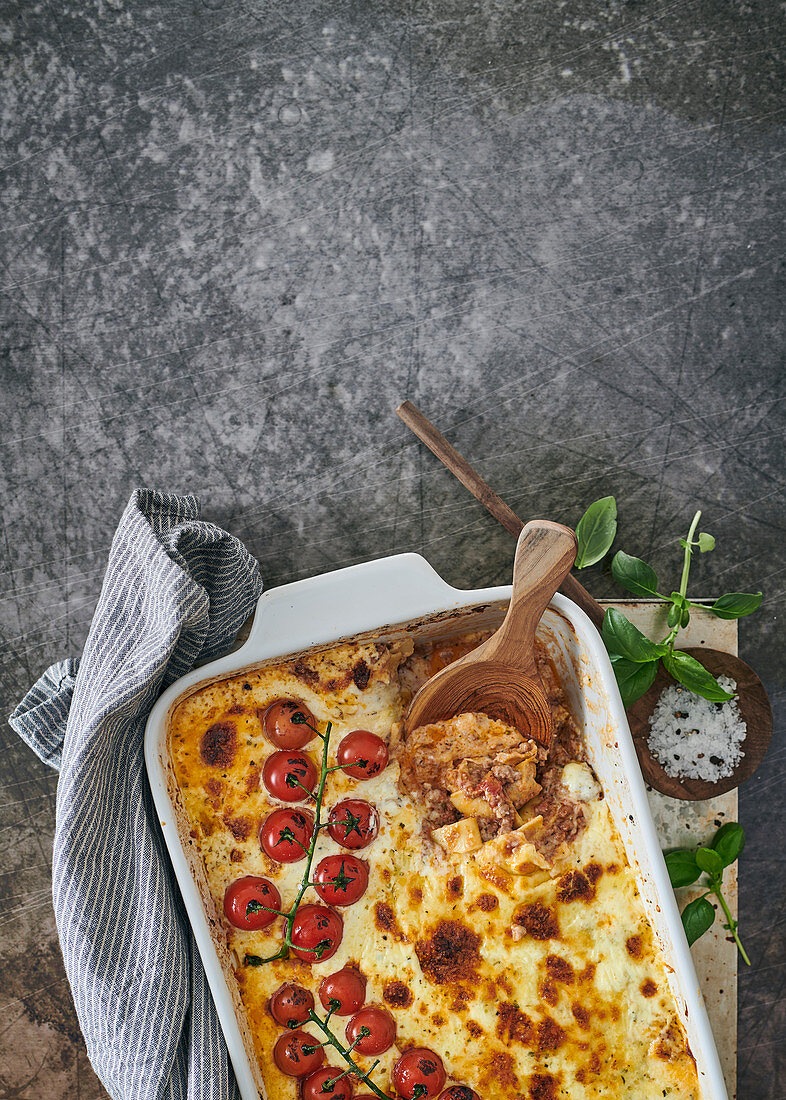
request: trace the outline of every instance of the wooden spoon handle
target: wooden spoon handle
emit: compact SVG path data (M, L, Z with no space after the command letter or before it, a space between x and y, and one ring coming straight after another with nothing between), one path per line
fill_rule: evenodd
M457 478L514 537L518 537L524 526L523 522L491 488L427 418L411 401L405 401L396 408L396 414L410 429ZM568 573L564 578L561 585L562 591L587 614L596 627L600 629L604 616L604 610L578 580Z
M404 424L419 438L446 467L514 537L518 537L524 525L522 521L502 499L480 476L464 458L413 403L407 400L400 404L395 411Z
M577 540L574 532L566 526L546 520L534 520L525 525L518 539L514 567L512 599L506 616L498 631L488 642L484 657L520 665L523 653L534 654L534 637L537 626L549 602L573 564L577 549Z

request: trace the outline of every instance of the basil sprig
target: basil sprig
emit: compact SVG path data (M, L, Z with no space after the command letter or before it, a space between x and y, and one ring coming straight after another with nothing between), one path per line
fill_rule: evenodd
M702 875L706 875L706 892L686 906L682 912L682 923L690 946L714 924L716 912L708 897L715 896L727 920L723 927L730 933L745 963L750 965L750 960L742 944L737 931L738 923L732 916L722 892L722 881L725 868L735 862L745 846L745 835L742 826L735 822L730 822L720 826L709 847L701 846L695 849L676 849L665 853L665 860L671 884L675 889L694 884Z
M575 568L582 569L597 563L606 555L614 540L617 529L617 508L614 496L606 496L595 501L589 506L575 528L578 546L575 561Z
M691 562L695 552L706 553L715 549L715 538L707 532L696 533L701 512L696 511L686 539L678 540L684 552L682 573L679 588L667 595L660 592L658 577L654 569L643 560L620 550L611 560L611 572L616 582L636 597L661 600L668 604L667 617L668 635L660 642L652 642L616 608L607 609L602 626L602 636L611 660L624 705L628 708L651 687L661 662L674 679L696 694L714 702L724 702L733 698L695 658L675 648L675 642L680 630L689 624L692 607L702 607L721 619L739 618L755 612L762 602L762 593L726 593L709 605L688 600L687 588ZM617 506L614 496L605 496L591 503L575 527L578 545L574 568L582 569L600 562L611 548L617 532Z
M625 659L612 656L611 661L624 706L627 707L638 698L650 689L657 673L658 665L657 660L640 663L635 663Z
M664 665L673 678L681 683L696 694L714 702L721 702L730 700L734 696L722 688L715 677L704 668L699 661L687 653L675 649L670 651L662 657Z
M696 694L714 702L728 701L734 696L723 689L714 676L695 658L674 647L680 630L688 625L692 607L703 607L719 618L730 619L750 614L761 605L762 593L727 593L708 606L688 599L687 588L691 562L695 552L707 553L715 547L715 537L705 532L695 533L702 512L696 511L687 538L679 541L684 551L683 566L679 589L666 595L661 592L656 571L641 559L619 550L612 559L611 570L616 581L635 596L662 600L668 605L667 618L668 634L661 642L653 643L632 625L618 609L607 609L602 628L602 636L611 659L624 705L628 707L653 684L660 661L674 679Z
M658 579L654 570L641 559L620 551L615 554L611 564L612 574L615 580L633 594L649 599L659 597L658 588Z
M717 617L723 619L737 619L748 615L756 611L762 602L762 593L728 593L720 597L708 609Z

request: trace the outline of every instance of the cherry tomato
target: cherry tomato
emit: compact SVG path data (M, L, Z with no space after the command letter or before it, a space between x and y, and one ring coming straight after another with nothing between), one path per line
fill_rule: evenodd
M379 818L375 807L365 801L357 799L345 799L335 804L329 812L327 832L335 842L346 848L354 850L364 848L376 837L379 827Z
M351 1044L358 1040L354 1049L364 1055L378 1055L389 1049L393 1045L396 1035L396 1024L391 1014L384 1008L372 1005L363 1008L350 1019L345 1030L347 1041ZM361 1037L362 1032L369 1032Z
M314 828L314 816L309 812L304 810L280 809L271 813L260 826L259 837L262 850L273 859L283 863L293 863L305 858Z
M263 721L264 732L270 741L280 749L288 750L304 748L315 736L316 720L308 708L298 700L281 699L270 704L264 712Z
M329 958L336 952L343 936L343 922L341 916L333 910L321 905L310 904L299 907L293 923L291 936L293 954L303 960L312 962Z
M328 1097L332 1100L351 1100L354 1094L353 1085L347 1076L342 1076L342 1070L332 1066L327 1066L318 1070L304 1081L302 1087L302 1100L320 1100L324 1097ZM331 1087L328 1082L338 1079L335 1085Z
M318 993L320 1001L326 1010L331 1009L331 1002L338 1002L338 1008L334 1007L335 1014L346 1016L356 1012L365 1004L366 992L366 978L358 971L351 968L345 968L325 978L320 985Z
M286 1028L293 1029L307 1020L310 1012L315 1006L313 994L304 988L293 983L286 983L273 993L269 1006L270 1012L276 1022Z
M415 1096L415 1089L420 1085L419 1096L431 1099L439 1094L446 1081L446 1075L441 1058L428 1048L416 1047L406 1051L394 1065L392 1076L393 1084L403 1098L410 1100Z
M439 1100L481 1100L476 1092L467 1086L463 1085L451 1085L440 1095Z
M386 744L380 737L366 730L355 730L346 735L339 744L336 758L338 763L346 774L357 779L370 779L381 773L388 763L388 752Z
M279 910L281 906L281 899L279 891L273 883L267 879L255 876L246 876L231 883L225 892L223 908L227 919L236 927L243 930L257 930L265 928L276 919L277 913L267 911L270 909Z
M359 900L367 889L369 878L369 868L366 862L352 855L337 854L324 857L318 864L314 874L315 890L319 897L329 905L348 906Z
M280 750L271 754L265 762L262 775L264 786L273 797L286 802L299 802L304 800L313 789L317 781L317 769L313 761L305 753L294 750Z
M299 1030L288 1032L280 1036L275 1045L273 1053L275 1063L279 1070L287 1076L298 1077L303 1077L317 1070L323 1064L325 1055L323 1048L318 1045L319 1041L305 1031Z

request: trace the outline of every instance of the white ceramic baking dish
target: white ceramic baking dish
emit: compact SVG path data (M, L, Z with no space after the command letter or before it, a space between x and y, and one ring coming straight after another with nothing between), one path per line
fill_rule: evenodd
M169 718L178 701L207 683L265 663L341 640L367 635L384 640L405 631L420 637L440 638L498 625L511 595L509 586L463 592L446 584L419 554L403 554L359 565L270 590L260 597L249 637L241 648L182 677L164 693L152 711L146 730L145 757L155 805L223 1029L243 1100L256 1100L264 1094L252 1043L221 934L211 937L211 926L219 930L221 922L192 842L172 772L167 743ZM657 940L663 951L670 983L696 1059L703 1100L728 1100L720 1064L691 958L653 824L626 717L606 651L595 628L577 606L558 593L543 617L538 633L555 660L572 709L584 731L591 763L601 782L632 867L637 871L641 894Z

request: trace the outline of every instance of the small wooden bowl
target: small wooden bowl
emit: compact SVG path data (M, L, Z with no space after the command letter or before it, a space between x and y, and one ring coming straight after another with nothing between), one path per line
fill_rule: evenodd
M663 690L676 682L661 666L651 688L630 707L627 712L635 747L645 782L660 792L675 798L692 801L709 799L733 790L755 772L765 756L773 732L773 718L771 706L762 682L750 666L732 654L699 647L684 650L703 664L714 676L727 675L737 683L737 701L741 717L748 729L743 744L744 755L732 774L714 783L695 779L682 779L670 777L650 751L647 742L650 730L649 719Z

